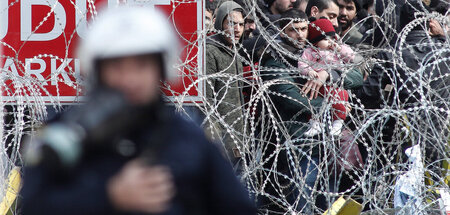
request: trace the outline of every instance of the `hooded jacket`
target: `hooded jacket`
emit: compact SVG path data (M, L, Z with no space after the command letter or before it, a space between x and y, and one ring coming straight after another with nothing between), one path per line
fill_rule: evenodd
M243 15L245 17L243 8L238 4L235 2L231 1L227 1L223 3L219 6L216 16L216 19L214 24L214 28L218 30L223 30L222 25L223 27L223 22L227 16L227 15L233 11L240 11Z
M233 161L233 157L239 157L237 147L233 142L243 143L242 136L245 134L243 112L244 104L242 91L243 71L243 67L238 54L237 46L228 43L225 39L223 34L219 33L207 39L206 46L206 75L208 76L206 80L206 98L205 105L207 109L211 114L208 120L209 124L207 128L215 138L221 139L229 156ZM236 2L229 1L223 3L218 10L215 25L216 30L222 30L223 22L228 14L232 11L239 10L244 11Z

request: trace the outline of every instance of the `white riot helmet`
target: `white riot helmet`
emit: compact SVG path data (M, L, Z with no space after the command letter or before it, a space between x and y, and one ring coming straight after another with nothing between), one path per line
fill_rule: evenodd
M161 54L163 59L162 66L164 74L162 74L165 81L173 81L177 76L177 72L174 66L179 56L179 43L171 24L163 14L155 9L153 10L142 7L136 7L120 6L113 9L108 9L98 16L87 33L85 39L81 41L78 51L78 56L81 60L82 66L82 70L91 81L96 82L96 62L99 60L113 58L146 54Z

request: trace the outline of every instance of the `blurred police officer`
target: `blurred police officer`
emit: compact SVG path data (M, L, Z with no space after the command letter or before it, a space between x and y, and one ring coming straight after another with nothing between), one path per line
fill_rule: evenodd
M63 114L60 118L48 124L30 144L30 150L26 157L28 163L24 171L24 183L21 192L23 214L63 214L68 215L107 214L255 214L255 210L246 192L233 174L232 169L213 145L207 141L200 129L185 121L167 109L163 102L159 87L160 80L171 81L176 75L172 68L179 52L176 37L170 23L160 13L143 8L119 7L105 12L98 17L80 47L79 52L89 83L88 101L83 105Z

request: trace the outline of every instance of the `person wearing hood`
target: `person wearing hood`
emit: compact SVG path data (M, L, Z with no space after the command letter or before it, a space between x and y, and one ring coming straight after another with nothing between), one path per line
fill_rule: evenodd
M240 5L232 1L226 1L219 6L214 25L215 29L219 32L207 39L206 46L206 97L204 103L208 112L206 120L209 122L206 128L208 134L216 141L224 145L227 157L233 162L237 161L241 155L240 147L243 147L243 137L245 134L243 112L244 103L242 91L243 80L243 66L239 57L238 52L242 35L244 31L244 10Z

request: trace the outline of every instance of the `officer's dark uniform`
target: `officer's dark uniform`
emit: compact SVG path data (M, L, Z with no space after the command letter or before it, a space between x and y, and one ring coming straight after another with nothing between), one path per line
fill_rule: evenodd
M134 143L134 153L126 157L113 147L108 150L92 150L84 156L79 165L71 172L62 177L57 173L51 173L46 166L40 165L32 167L26 167L24 171L24 183L20 194L23 214L67 215L108 214L141 214L139 213L121 213L116 211L108 198L106 189L107 181L120 170L126 162L136 158L139 154L153 163L164 165L170 168L176 187L176 194L168 211L162 214L193 214L197 215L206 214L234 214L256 214L256 210L249 198L247 193L235 176L230 166L219 152L217 148L206 139L201 129L172 112L163 107L166 116L164 122L150 119L137 129L126 135L127 139ZM155 141L159 141L160 147L151 146Z

